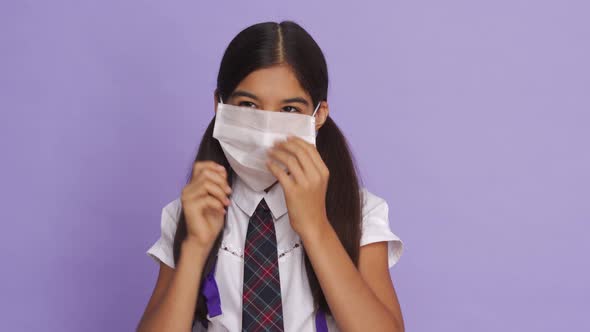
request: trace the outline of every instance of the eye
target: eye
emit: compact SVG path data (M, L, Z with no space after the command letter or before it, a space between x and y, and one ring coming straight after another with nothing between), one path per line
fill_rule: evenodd
M296 112L300 112L301 111L297 108L292 106L286 106L281 110L285 110L287 112L292 113Z
M247 101L241 101L243 102L239 102L238 106L242 106L256 108L256 105L254 103Z

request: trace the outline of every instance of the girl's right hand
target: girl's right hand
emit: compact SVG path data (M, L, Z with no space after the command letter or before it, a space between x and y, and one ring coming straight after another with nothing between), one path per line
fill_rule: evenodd
M224 167L212 161L196 161L193 166L191 181L182 189L181 200L187 226L187 240L194 241L198 245L204 248L211 248L213 244L224 224L224 217L226 213L225 207L229 205L229 200L228 195L232 192L228 184L226 171Z

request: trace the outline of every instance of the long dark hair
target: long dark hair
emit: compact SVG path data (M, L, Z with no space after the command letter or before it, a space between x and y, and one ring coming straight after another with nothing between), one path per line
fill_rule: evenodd
M301 85L310 95L315 106L320 101L327 101L328 81L327 65L323 53L312 37L297 23L290 21L284 21L280 23L266 22L253 25L240 32L229 44L222 59L217 80L216 95L225 100L248 74L256 70L280 64L288 64L295 73ZM361 229L361 207L360 180L354 160L345 138L333 120L329 116L318 132L316 146L330 173L325 203L328 217L340 240L354 264L358 266ZM212 137L215 120L214 116L201 139L195 161L212 160L224 166L229 176L228 183L232 184L232 170L217 140ZM332 314L330 310L308 256L304 251L305 266L316 309L320 308L328 314ZM187 234L184 212L181 212L175 236L173 248L175 264L179 261L181 244ZM221 230L205 263L200 282L202 288L205 277L212 269L222 240L223 232ZM207 310L204 296L199 291L193 323L198 320L207 325ZM186 181L189 183L191 178L190 170Z

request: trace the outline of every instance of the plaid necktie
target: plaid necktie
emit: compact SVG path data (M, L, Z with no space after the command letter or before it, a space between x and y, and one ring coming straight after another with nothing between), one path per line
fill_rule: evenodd
M283 318L277 248L275 229L272 215L266 201L262 199L249 221L244 252L243 308L242 317L242 331L284 331Z

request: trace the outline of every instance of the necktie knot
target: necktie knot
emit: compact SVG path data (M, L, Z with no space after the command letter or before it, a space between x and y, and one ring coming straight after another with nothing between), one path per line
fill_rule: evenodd
M260 201L260 202L257 208L260 212L268 212L270 210L267 203L266 202L264 198Z

